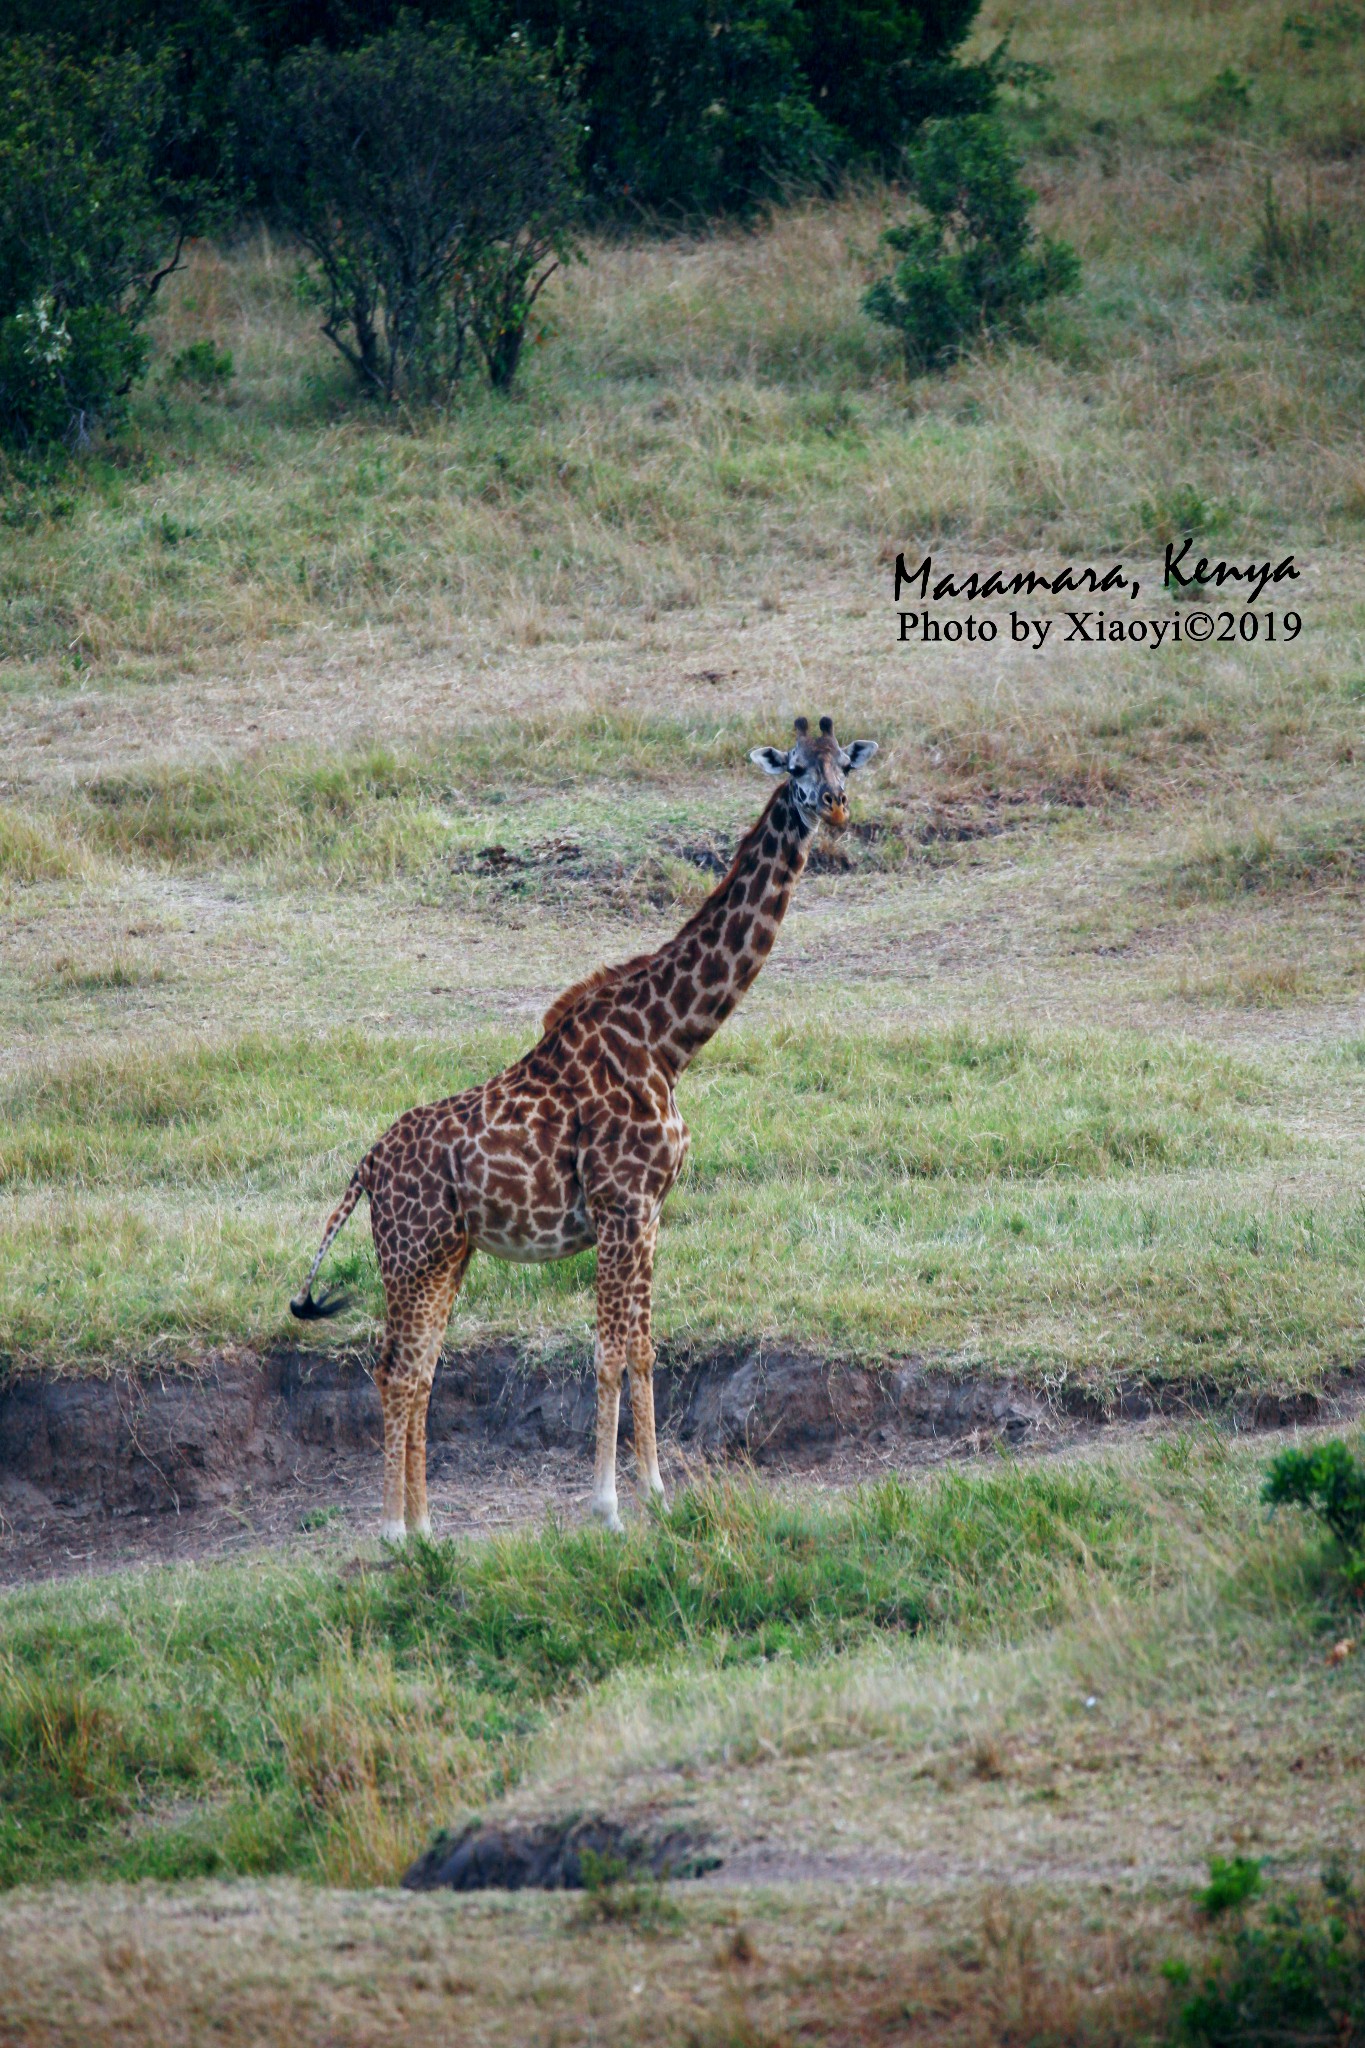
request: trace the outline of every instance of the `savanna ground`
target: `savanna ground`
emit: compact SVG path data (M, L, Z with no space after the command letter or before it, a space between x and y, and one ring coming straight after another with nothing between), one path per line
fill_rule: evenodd
M680 1091L695 1149L660 1242L656 1326L674 1342L769 1337L1040 1382L1312 1390L1359 1358L1365 1230L1365 747L1363 20L1345 7L1092 5L1011 9L1013 54L1054 69L1011 110L1046 226L1079 248L1083 290L1040 320L1036 345L988 348L943 378L910 380L858 307L895 194L794 205L755 232L595 246L547 295L549 331L510 403L473 394L445 417L386 420L355 406L295 292L296 258L262 237L195 253L159 315L158 365L124 442L54 487L7 481L0 541L0 1059L0 1344L12 1371L179 1365L284 1333L287 1298L358 1152L401 1106L461 1086L529 1042L546 1001L587 967L665 936L763 800L746 749L823 710L884 750L855 792L856 839L803 883L772 965ZM1187 1901L1204 1858L1242 1848L1300 1879L1360 1847L1359 1660L1323 1661L1351 1624L1310 1542L1262 1522L1254 1452L1205 1431L1118 1456L834 1500L715 1492L616 1550L556 1526L397 1572L343 1575L352 1549L324 1530L272 1562L93 1581L7 1597L0 1668L5 1876L29 1883L0 1917L0 2040L309 2039L650 2037L741 2042L807 2038L1126 2039L1164 2024L1163 1962L1208 1942ZM1293 644L1027 649L897 645L890 582L897 550L959 570L1124 560L1154 601L1164 541L1191 529L1213 556L1297 559ZM686 1813L724 1844L731 1876L583 1924L581 1903L410 1899L347 1889L391 1881L436 1825L508 1795L524 1809ZM536 1271L474 1262L451 1341L497 1328L538 1354L588 1355L592 1261ZM362 1218L331 1261L358 1307L325 1341L370 1335L379 1297ZM209 336L235 357L226 397L200 396L169 372L178 349Z

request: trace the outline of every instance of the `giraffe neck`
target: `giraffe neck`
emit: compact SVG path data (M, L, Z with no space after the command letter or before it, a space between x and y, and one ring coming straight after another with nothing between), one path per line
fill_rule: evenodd
M774 794L754 828L741 841L728 875L675 936L649 957L642 970L650 994L644 1022L655 1054L679 1074L735 1008L767 960L795 885L805 865L814 834L805 827L785 782Z

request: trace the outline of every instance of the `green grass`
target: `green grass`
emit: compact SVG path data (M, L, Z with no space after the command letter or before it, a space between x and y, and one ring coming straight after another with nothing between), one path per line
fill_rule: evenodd
M254 865L267 855L273 866L320 873L332 881L349 881L357 872L386 879L425 863L445 835L431 808L442 793L436 781L377 749L334 765L243 763L126 775L105 774L92 781L85 792L89 808L81 820L81 836L99 850L121 858L171 866L200 866L224 861Z
M1193 1045L1098 1033L777 1029L727 1032L695 1063L680 1092L695 1137L692 1164L668 1207L656 1278L657 1329L683 1346L763 1333L871 1359L924 1350L961 1366L1106 1381L1124 1371L1218 1384L1311 1381L1346 1356L1359 1315L1362 1224L1358 1201L1342 1189L1299 1200L1275 1185L1296 1148L1281 1122L1275 1083L1253 1066ZM0 1330L10 1359L97 1369L116 1359L189 1359L226 1336L261 1342L288 1332L286 1300L357 1157L404 1106L448 1094L497 1070L527 1041L484 1029L448 1045L361 1037L262 1038L69 1064L9 1090L0 1156ZM593 1318L590 1256L535 1269L476 1259L451 1330L457 1343L494 1331L585 1359ZM328 1277L354 1290L361 1319L382 1316L382 1295L363 1213L332 1251Z
M1126 1037L974 1031L847 1033L789 1026L765 1035L739 1027L709 1045L682 1085L696 1122L700 1185L812 1178L834 1182L1091 1178L1144 1169L1182 1170L1271 1158L1287 1143L1269 1114L1272 1086L1254 1067L1188 1043L1159 1044ZM530 1040L485 1028L446 1046L372 1041L350 1031L294 1041L255 1036L224 1047L204 1045L168 1058L139 1053L73 1066L9 1091L0 1154L0 1187L208 1186L243 1175L257 1188L293 1187L304 1163L325 1162L325 1172L358 1153L401 1107L456 1092L513 1059ZM337 1151L341 1131L349 1133L349 1152Z
M684 760L692 777L742 756L740 722L723 717L702 728L665 717L594 715L533 720L482 732L459 749L400 753L378 745L338 754L292 749L222 761L103 773L27 807L0 806L0 879L22 884L109 875L119 865L159 873L228 870L308 889L431 875L438 859L508 835L534 839L537 814L548 807L557 819L568 806L595 807L582 788L609 776L614 784L666 785Z
M554 1526L474 1543L417 1544L382 1571L300 1558L229 1566L168 1568L5 1594L0 1607L0 1885L89 1876L162 1879L285 1872L342 1884L390 1882L431 1832L524 1782L528 1798L612 1798L602 1772L750 1772L770 1759L883 1754L902 1773L922 1754L967 1747L980 1779L1002 1774L996 1743L1024 1715L1063 1745L1086 1692L1178 1711L1210 1654L1256 1694L1343 1630L1345 1590L1327 1554L1300 1530L1264 1522L1254 1460L1185 1438L1136 1463L1014 1466L909 1486L895 1479L831 1500L784 1498L748 1482L708 1482L618 1540Z
M957 1643L1005 1639L1059 1620L1079 1586L1130 1594L1168 1581L1176 1565L1157 1494L1111 1469L1004 1469L994 1476L951 1475L924 1489L891 1480L833 1504L778 1500L754 1485L714 1482L620 1540L553 1528L472 1545L419 1545L390 1571L349 1576L306 1563L164 1570L6 1595L0 1602L0 1885L92 1874L163 1877L290 1870L343 1881L392 1876L428 1828L514 1779L549 1715L617 1672L661 1668L680 1656L701 1672L779 1659L796 1669L873 1638L948 1632Z
M1352 72L1365 32L1355 6L1326 4L1287 8L1277 0L1244 0L1219 12L1216 34L1182 11L1159 5L1125 11L1091 4L1063 22L1043 0L1030 0L1008 13L1012 49L1053 67L1056 82L1025 117L1058 151L1087 145L1100 152L1139 138L1179 148L1207 148L1229 134L1265 149L1289 142L1321 160L1352 152L1361 135L1361 113ZM984 53L1004 23L1000 11L987 7L972 37Z
M1176 902L1226 901L1247 894L1283 894L1299 891L1360 887L1365 878L1365 817L1352 817L1264 823L1245 835L1234 832L1205 833L1188 853L1174 864L1169 883Z

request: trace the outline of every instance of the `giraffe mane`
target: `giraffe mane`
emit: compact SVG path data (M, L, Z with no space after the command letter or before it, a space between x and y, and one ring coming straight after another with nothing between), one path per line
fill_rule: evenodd
M584 1000L608 984L616 981L649 961L651 954L641 954L623 963L600 966L587 976L564 991L558 996L544 1015L542 1029L547 1034Z

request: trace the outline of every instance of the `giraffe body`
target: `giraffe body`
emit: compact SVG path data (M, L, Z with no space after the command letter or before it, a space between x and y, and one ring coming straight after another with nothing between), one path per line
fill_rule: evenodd
M551 1005L540 1041L503 1072L446 1100L406 1111L366 1154L328 1224L306 1288L290 1305L302 1317L330 1312L312 1301L311 1282L337 1232L365 1192L386 1300L386 1325L375 1374L384 1416L384 1536L427 1533L425 1419L440 1348L458 1289L475 1250L518 1263L543 1263L597 1246L597 1440L593 1511L609 1528L620 1529L614 1461L622 1381L629 1375L640 1493L662 1499L654 1416L650 1319L654 1254L662 1207L685 1162L690 1141L673 1090L688 1061L731 1012L764 963L820 822L839 830L848 820L842 773L877 751L873 742L841 750L826 719L817 742L799 720L797 747L756 750L753 759L786 778L739 847L728 875L676 936L656 951L590 975Z

